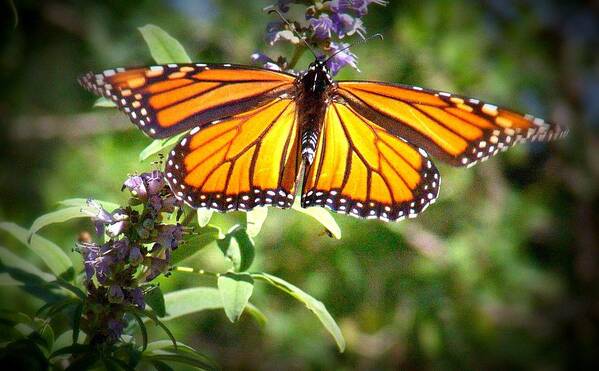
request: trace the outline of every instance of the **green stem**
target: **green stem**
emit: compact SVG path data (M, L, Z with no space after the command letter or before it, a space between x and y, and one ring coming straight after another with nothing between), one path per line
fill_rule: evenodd
M219 277L220 273L204 271L203 269L198 269L190 267L184 266L174 266L172 270L173 272L177 272L191 274L204 276L208 276Z
M293 69L305 51L306 50L304 46L298 44L295 49L291 61L287 64L287 69Z
M194 209L190 210L188 210L189 212L185 214L184 218L180 224L184 226L188 226L193 220L196 215L196 210ZM187 207L186 209L188 209Z

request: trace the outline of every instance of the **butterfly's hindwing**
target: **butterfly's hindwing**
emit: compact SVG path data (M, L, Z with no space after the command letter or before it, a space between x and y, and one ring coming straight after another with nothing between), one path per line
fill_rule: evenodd
M436 168L424 151L415 147L361 116L350 107L339 103L334 103L329 106L313 164L308 168L304 182L302 201L302 207L321 206L337 212L359 217L386 220L400 220L407 217L414 217L434 202L438 195L440 184L440 177Z
M216 122L203 128L197 127L190 131L172 151L167 161L166 176L171 188L177 197L193 207L213 209L219 211L250 210L257 206L269 205L284 208L291 207L295 193L295 184L299 167L299 145L295 115L295 103L291 100L277 99L251 111Z

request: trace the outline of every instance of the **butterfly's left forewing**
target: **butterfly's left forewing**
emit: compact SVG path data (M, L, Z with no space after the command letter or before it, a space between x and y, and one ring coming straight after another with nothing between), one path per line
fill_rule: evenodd
M291 91L295 77L286 73L250 67L224 64L171 64L143 68L121 69L113 69L95 74L90 72L79 79L82 86L94 93L112 100L140 129L153 138L165 138L185 131L197 126L203 126L214 120L248 111L276 97L283 96Z
M399 138L362 116L349 106L341 103L331 103L327 109L323 128L312 165L308 167L304 181L302 200L302 207L321 206L326 207L334 211L359 217L386 220L400 220L406 217L414 217L435 201L439 191L440 179L438 171L425 152Z

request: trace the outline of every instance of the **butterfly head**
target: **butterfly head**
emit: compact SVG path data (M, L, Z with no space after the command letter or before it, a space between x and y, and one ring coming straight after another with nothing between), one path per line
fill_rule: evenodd
M328 67L326 63L326 59L324 57L320 57L310 64L308 68L301 77L301 81L305 88L313 92L324 92L327 88L333 81L332 76Z

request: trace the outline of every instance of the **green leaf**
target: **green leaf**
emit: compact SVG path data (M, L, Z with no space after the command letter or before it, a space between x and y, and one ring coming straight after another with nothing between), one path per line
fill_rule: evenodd
M166 314L162 321L167 321L189 314L212 309L219 309L223 307L222 300L219 292L217 289L208 287L197 287L170 292L164 296L165 300Z
M89 218L90 216L82 211L82 208L77 206L78 207L69 207L57 210L43 215L39 217L35 220L30 228L29 232L30 236L36 233L43 228L49 225L54 224L62 223L68 221L72 219L81 218ZM95 213L91 209L90 212Z
M173 345L166 341L163 340L150 343L143 355L144 359L150 362L158 361L162 361L182 363L208 370L214 370L221 369L211 359L187 345L182 343L178 343L175 349Z
M251 265L254 259L255 253L254 245L245 228L237 225L230 229L223 239L217 241L217 244L227 259L229 259L233 264L234 270L238 272L246 271Z
M72 343L74 344L78 343L79 336L80 330L80 325L83 309L83 303L81 303L76 306L73 316L73 322L72 339Z
M285 292L306 305L306 307L314 313L326 329L334 338L340 351L343 352L345 348L345 340L340 329L322 302L317 300L297 287L278 277L265 273L252 273L251 276L255 279L264 281Z
M72 330L68 330L63 333L57 337L54 343L53 351L57 351L56 350L72 344L73 332ZM80 331L80 336L79 334L77 343L80 344L84 343L86 339L86 334Z
M159 286L155 286L155 287L145 294L144 297L145 301L159 317L164 317L166 313L164 296Z
M243 312L253 292L253 279L249 274L245 273L240 274L238 273L229 272L219 276L217 284L221 297L225 313L231 322L236 322Z
M69 257L56 245L50 241L43 238L37 235L32 235L30 241L28 241L29 235L30 237L29 231L13 223L3 222L0 225L0 229L3 229L32 250L35 254L39 256L53 273L58 276L62 276L66 279L70 279L74 277L74 270L73 265Z
M58 202L58 205L66 207L72 207L87 208L89 199L81 198L72 198L70 199L66 199ZM99 203L102 207L108 211L112 211L120 207L120 205L112 202L94 199L94 201Z
M305 208L301 207L300 203L296 201L292 207L292 209L312 217L322 224L327 230L331 235L337 239L341 239L341 230L337 223L330 213L325 209L321 207L313 207Z
M135 313L131 313L137 323L138 323L142 337L142 351L146 351L148 344L148 338L147 329L143 321L139 315Z
M198 224L200 227L204 227L208 225L210 221L213 214L213 210L209 209L202 208L198 208L197 211L197 216Z
M220 228L213 226L208 226L198 231L198 235L193 235L184 239L185 243L180 246L171 252L171 264L175 265L184 260L194 255L211 243L223 237Z
M139 156L139 160L141 163L153 155L163 151L168 152L172 146L179 142L182 137L188 133L184 132L175 136L164 139L158 139L154 140L145 148L140 152Z
M95 107L112 108L117 107L115 103L112 101L104 97L99 97L95 102L93 106Z
M257 324L262 328L267 324L268 320L266 316L261 310L251 303L248 302L245 308L245 310L249 315L253 317Z
M134 307L128 309L128 311L141 317L142 315L149 318L166 333L176 350L177 344L176 340L174 336L168 327L161 321L158 318L154 313L148 310L141 310Z
M15 268L28 275L26 275L9 273L11 279L26 284L38 285L47 282L55 281L55 276L42 271L31 263L14 254L4 247L0 246L0 260L4 266L11 268Z
M173 371L174 369L169 366L165 363L161 361L157 360L150 360L150 363L155 367L157 371Z
M247 234L251 237L256 237L259 233L262 227L262 226L266 219L268 214L268 207L257 207L246 213Z
M156 63L160 64L177 63L191 63L191 59L185 51L182 45L174 38L157 26L149 24L139 28L140 31L150 50L152 56Z

